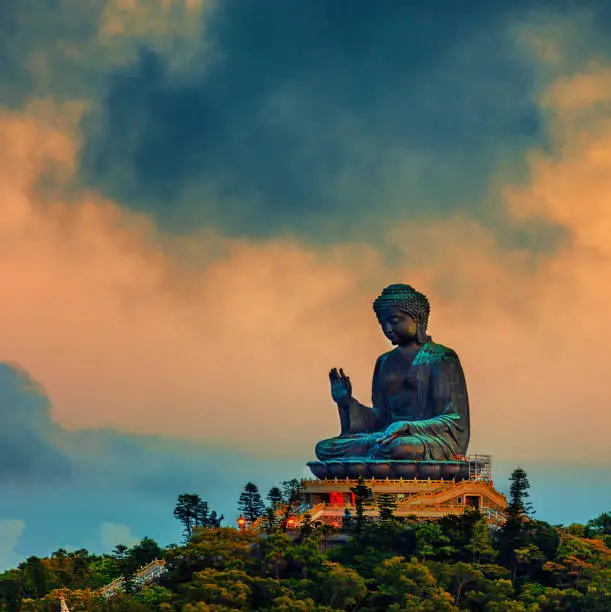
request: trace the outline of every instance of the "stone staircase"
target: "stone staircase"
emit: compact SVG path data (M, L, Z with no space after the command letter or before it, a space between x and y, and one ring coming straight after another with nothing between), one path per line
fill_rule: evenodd
M143 566L136 571L133 582L136 587L141 587L152 583L168 571L165 567L165 560L161 559L156 559L144 566ZM106 598L108 598L115 593L124 590L125 582L123 577L119 577L100 589L100 593Z

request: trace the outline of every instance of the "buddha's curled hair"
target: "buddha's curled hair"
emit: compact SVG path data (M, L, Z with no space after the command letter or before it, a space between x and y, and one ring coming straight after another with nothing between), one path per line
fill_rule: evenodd
M374 302L373 308L379 321L382 315L390 309L395 309L412 317L417 324L418 330L418 341L423 344L426 339L426 334L430 309L430 305L426 296L407 284L394 284L386 287Z

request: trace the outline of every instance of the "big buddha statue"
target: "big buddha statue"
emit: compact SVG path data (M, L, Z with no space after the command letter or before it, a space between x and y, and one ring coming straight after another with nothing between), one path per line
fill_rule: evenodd
M426 334L430 309L427 297L407 284L394 284L385 288L372 305L383 332L395 348L381 355L376 362L373 375L372 406L365 406L353 397L350 379L343 370L335 368L330 371L331 395L339 410L340 432L338 436L320 441L316 446L317 461L309 464L314 474L321 478L359 476L401 478L465 478L464 469L466 465L459 457L466 455L470 434L469 405L465 377L457 354L451 349L436 343Z

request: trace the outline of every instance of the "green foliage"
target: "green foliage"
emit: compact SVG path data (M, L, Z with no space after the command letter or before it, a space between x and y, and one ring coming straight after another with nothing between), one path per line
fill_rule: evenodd
M286 530L286 525L289 518L304 501L303 485L298 479L292 479L281 483L283 501L285 505L284 513L282 521L282 528Z
M365 580L353 569L344 567L336 563L326 562L324 565L324 571L319 571L320 576L318 584L319 586L318 596L320 600L326 602L331 609L348 610L353 608L367 596L368 590Z
M590 537L602 536L604 535L611 536L611 513L605 512L588 522L586 528L586 535Z
M269 528L263 533L211 526L207 507L198 496L181 496L178 515L190 517L191 535L183 545L171 545L164 550L150 537L130 548L119 544L110 555L95 556L84 550L69 552L60 549L47 558L29 557L15 569L0 574L0 612L57 612L62 595L72 611L247 612L356 612L388 611L453 612L468 610L476 612L601 612L611 610L611 552L604 513L584 526L557 527L531 518L524 509L524 478L519 475L512 499L514 503L513 524L492 532L484 516L476 512L434 520L401 519L394 516L391 500L377 497L378 521L365 521L364 509L373 499L362 480L352 489L360 503L353 525L360 515L360 528L338 534L354 536L338 546L337 530L303 515L300 532L278 530L273 506L268 507ZM283 506L272 500L280 518L297 512L303 499L298 480L283 484ZM165 558L167 573L156 583L141 586L133 578L138 568L156 558ZM104 599L98 588L121 576L127 578L127 591Z
M381 494L377 500L377 505L378 517L381 522L389 522L394 520L394 515L396 508L397 504L396 499L393 495L389 494Z
M283 497L282 492L279 487L275 486L269 490L267 496L267 500L272 509L274 509L280 505L281 505L283 501Z
M195 528L219 528L224 518L223 514L218 518L216 511L210 512L208 503L202 500L198 494L182 494L178 496L176 505L173 514L183 525L183 536L187 542L192 536Z
M475 515L476 520L472 524L470 532L470 537L464 542L464 548L471 553L473 562L479 563L483 561L488 561L493 559L498 555L492 546L489 526L485 517L481 515Z
M274 508L270 506L265 509L263 516L263 527L266 533L273 533L277 529L278 525L278 519Z
M416 542L416 555L425 559L430 559L447 558L452 557L456 550L452 545L450 537L444 531L441 525L438 521L429 520L417 523L414 527Z
M238 505L238 509L251 524L263 515L265 507L257 486L253 482L248 482L245 486L239 498Z
M512 473L510 479L510 498L506 512L507 519L498 537L499 560L503 563L511 565L513 570L513 579L517 579L520 565L515 551L529 545L527 526L531 521L532 507L528 500L530 485L525 471L518 467Z
M532 504L528 501L530 485L525 471L521 468L517 466L513 471L510 477L510 500L507 509L507 516L510 518L519 518L525 515L530 516L533 512Z
M355 501L355 510L354 531L356 539L360 541L365 525L365 510L372 500L372 490L365 485L364 477L360 474L356 486L351 488L351 491L354 495Z

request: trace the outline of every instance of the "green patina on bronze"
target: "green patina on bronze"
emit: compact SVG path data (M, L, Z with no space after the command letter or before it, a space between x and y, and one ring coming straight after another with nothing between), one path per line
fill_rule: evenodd
M435 461L443 462L466 453L470 435L469 406L465 377L458 357L453 350L436 343L426 334L430 307L426 296L405 283L387 286L374 303L374 309L383 331L396 348L379 356L374 369L372 391L372 407L365 406L353 398L350 380L342 370L333 369L330 373L332 395L338 406L341 426L341 435L319 442L316 447L316 456L323 462L354 460L377 462Z

